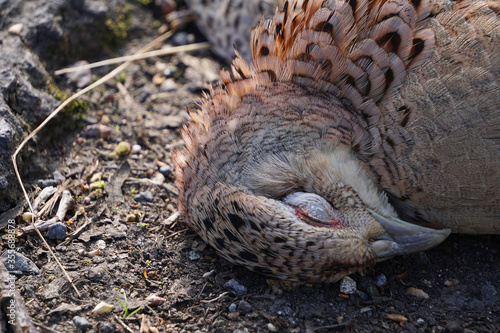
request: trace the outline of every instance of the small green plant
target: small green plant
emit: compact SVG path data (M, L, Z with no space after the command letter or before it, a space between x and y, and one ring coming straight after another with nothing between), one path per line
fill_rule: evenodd
M122 318L122 319L126 319L132 316L142 309L142 306L141 306L129 314L128 313L128 303L126 294L124 289L121 289L122 294L123 292L124 299L123 301L117 297L115 297L120 303L122 306L124 310L124 312Z
M127 73L124 71L120 73L114 78L119 82L122 83L124 83L127 77Z

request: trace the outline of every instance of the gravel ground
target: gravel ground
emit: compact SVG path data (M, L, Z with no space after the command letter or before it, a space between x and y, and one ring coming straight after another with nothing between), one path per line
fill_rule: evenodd
M28 162L28 169L51 171L44 178L53 178L51 173L57 171L66 179L60 187L69 190L75 201L63 227L51 228L49 243L73 280L78 293L67 281L51 255L36 235L19 235L16 250L40 268L40 275L21 275L17 282L34 322L48 332L288 332L498 332L500 328L500 236L475 236L453 235L441 245L429 251L392 259L351 277L356 286L351 295L338 284L301 286L290 289L222 259L179 219L175 219L177 192L173 182L170 152L182 145L178 131L188 119L187 108L194 109L211 81L217 80L219 68L224 65L208 51L138 61L133 64L120 76L83 97L89 107L81 117L59 117L57 127L75 128L60 135L39 151ZM138 5L134 10L141 19L118 53L132 53L155 37L156 29L138 29L156 26L152 10ZM175 40L203 39L191 26L178 33ZM56 83L64 89L76 91L76 84L58 76ZM113 305L111 312L96 314L94 309L100 301ZM54 181L35 179L37 174L26 181L45 187ZM113 153L120 142L127 142L124 153ZM107 69L93 71L93 79L105 74ZM18 227L26 227L25 223L17 219ZM57 129L49 125L47 133Z

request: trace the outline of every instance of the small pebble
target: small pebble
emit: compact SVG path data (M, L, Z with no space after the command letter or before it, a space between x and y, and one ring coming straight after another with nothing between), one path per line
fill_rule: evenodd
M273 332L278 332L278 330L276 326L271 323L268 323L267 326L268 331Z
M105 125L108 125L111 121L110 117L109 116L105 114L105 116L104 114L101 118L101 123Z
M172 41L174 45L179 46L188 44L194 42L194 36L182 31L179 31L181 32L177 32L173 37L172 35Z
M83 332L85 332L91 328L92 326L90 323L86 318L78 316L76 316L73 318L73 322L78 329Z
M381 274L376 277L375 278L375 285L379 286L380 287L384 286L387 282L387 277L383 274Z
M168 92L173 91L177 89L177 84L174 79L168 78L170 79L167 79L163 82L162 82L160 86L160 90L163 92Z
M466 300L467 299L463 296L459 294L452 294L450 295L444 295L440 298L442 298L446 305L460 308L464 307Z
M409 320L404 316L400 314L386 313L385 316L385 318L396 322L405 323Z
M134 200L137 202L153 202L154 198L152 193L149 191L142 191L135 195Z
M376 296L380 296L380 293L376 286L372 285L371 285L367 287L366 290L369 295L373 297L373 296L378 297Z
M244 328L239 328L237 329L236 329L232 332L235 333L249 333L248 329Z
M290 316L294 313L288 302L285 301L281 299L278 299L269 309L271 313L276 315L283 316Z
M356 281L355 281L351 278L348 276L347 276L343 278L340 283L340 292L347 295L354 294L356 291Z
M360 300L367 301L368 301L372 298L367 294L362 291L358 290L356 291L357 295L362 299Z
M97 138L95 137L107 138L111 133L112 129L108 126L101 124L92 124L94 125L89 125L84 128L84 134L86 137L90 137Z
M62 175L59 171L55 171L53 174L54 181L55 180L57 180L62 182L62 181L66 180L66 177Z
M114 333L116 332L116 328L114 324L107 322L101 322L98 326L98 332L101 333Z
M52 186L56 187L61 183L59 180L51 179L44 179L40 180L37 180L36 183L40 188L43 188Z
M103 173L102 172L98 172L94 174L93 174L90 180L91 183L93 183L101 180L102 178Z
M159 73L158 73L153 76L152 81L155 85L161 85L166 80L165 76Z
M196 260L200 259L200 255L196 252L194 251L190 251L189 254L189 259L192 260Z
M101 249L101 250L106 248L106 242L103 240L97 240L96 243L97 248Z
M225 283L224 286L227 289L231 290L234 294L239 295L244 295L247 293L247 289L237 281L235 279L231 279Z
M66 225L60 222L58 222L48 227L47 238L52 239L56 239L61 240L65 239L67 230Z
M157 171L151 179L151 180L157 184L161 184L165 181L165 177L162 173L158 172Z
M132 153L137 153L141 151L142 149L142 147L138 144L134 144L132 147Z
M33 295L35 292L35 286L30 284L26 284L24 285L23 286L23 295Z
M472 309L476 311L480 311L480 312L484 311L485 307L485 303L476 298L472 298L469 303L469 304L468 308Z
M237 308L237 305L235 303L231 303L233 304L230 304L228 308L229 312L233 313L236 312Z
M245 313L253 312L252 311L253 309L251 304L248 302L244 300L241 300L238 305L238 311Z
M85 205L89 205L91 202L91 201L90 197L86 196L84 198L84 203Z
M406 293L410 295L414 296L417 298L424 299L428 299L429 297L429 295L421 289L416 288L412 287L409 287Z
M418 325L422 325L425 324L425 320L422 318L418 318L416 321L416 322Z
M8 29L8 32L12 34L19 35L21 34L24 26L22 23L12 24Z
M167 176L171 174L172 173L172 169L170 165L166 164L162 166L161 166L159 171L165 176Z
M146 298L147 304L154 307L159 306L165 302L166 300L166 299L161 297L154 294L151 294Z
M444 329L444 332L449 333L463 333L464 331L464 330L460 323L454 321L449 321Z
M481 294L483 302L488 305L492 305L498 301L499 300L498 295L498 293L496 289L493 285L489 283L485 283L482 287L481 290Z
M179 69L177 67L173 66L169 66L163 71L163 75L167 77L175 76L175 75L179 73Z
M163 62L157 61L155 64L155 70L157 73L161 73L165 71L168 67L168 65L167 64Z
M444 284L449 287L452 286L456 285L460 282L458 280L451 278L447 280L446 280Z

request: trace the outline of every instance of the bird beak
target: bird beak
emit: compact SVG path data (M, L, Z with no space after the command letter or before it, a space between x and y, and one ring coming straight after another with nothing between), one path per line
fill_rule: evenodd
M380 236L370 244L377 257L377 261L381 261L397 255L406 254L426 250L437 245L447 238L451 232L451 229L436 230L409 223L393 217L386 217L379 214L372 210L368 209L372 215L382 226L386 232Z

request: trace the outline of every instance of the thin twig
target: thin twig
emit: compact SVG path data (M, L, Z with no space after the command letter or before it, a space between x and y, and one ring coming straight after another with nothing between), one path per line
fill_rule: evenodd
M92 223L92 221L88 218L86 214L85 215L85 219L86 219L85 223L76 230L69 235L66 240L65 239L62 243L58 244L58 247L63 246L67 244L77 237L79 236L79 235L86 227Z
M165 240L173 237L174 236L175 236L183 232L188 230L188 228L186 228L177 232L175 232L165 237Z
M211 300L200 300L201 303L212 303L217 301L225 296L231 292L225 292L223 293L217 297Z
M125 328L128 332L133 333L135 332L125 324L118 316L114 315L116 321Z
M149 52L131 55L109 59L93 63L80 66L61 69L54 72L54 75L60 75L64 74L78 71L86 69L90 69L104 66L114 64L121 63L127 61L132 61L144 59L149 58L156 56L160 56L182 52L185 52L208 49L210 46L210 44L205 42L203 43L198 43L166 48Z
M73 198L68 190L63 190L62 195L56 215L56 216L46 221L40 220L33 224L22 228L23 234L32 234L36 233L35 228L41 231L47 230L50 226L56 223L64 220L67 212L74 202Z

